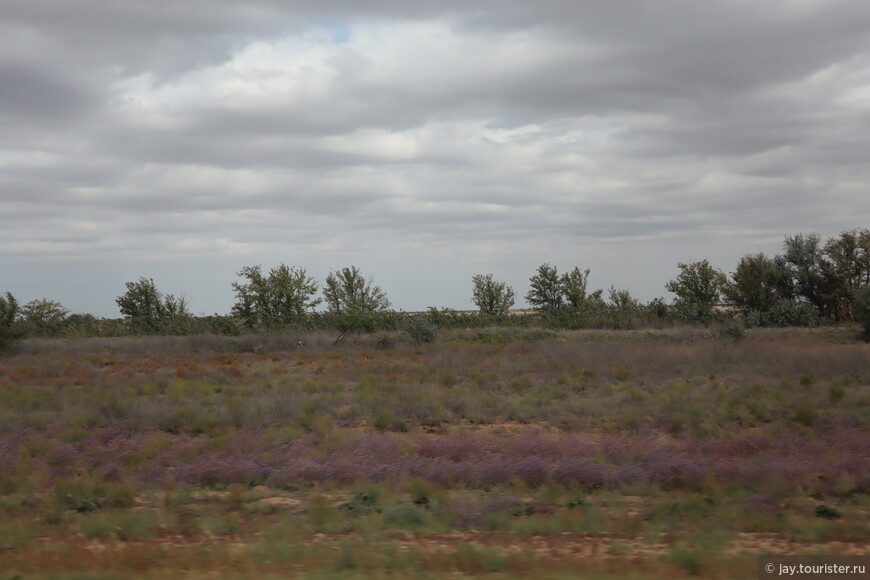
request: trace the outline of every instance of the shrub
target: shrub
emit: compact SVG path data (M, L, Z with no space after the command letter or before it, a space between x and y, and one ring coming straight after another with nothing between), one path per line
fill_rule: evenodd
M393 526L404 529L421 527L425 522L425 515L417 505L411 504L402 504L388 507L384 512L384 524L387 526Z
M390 311L367 312L360 310L351 310L344 312L319 312L308 314L305 319L306 329L311 330L322 330L339 331L339 337L334 341L336 344L341 342L346 338L359 334L370 334L380 331L398 331L404 328L406 315L400 312Z
M667 560L681 568L691 576L700 576L703 567L701 558L699 552L695 549L690 548L683 544L677 544L672 550L670 554L667 556Z
M826 505L818 505L814 512L816 518L832 519L836 519L842 517L840 511L835 508L830 507Z
M85 313L68 314L64 320L62 335L69 337L100 336L101 326L100 321L96 319L93 315Z
M414 343L418 345L426 343L431 343L436 340L438 331L437 327L424 317L420 316L410 316L406 324L405 331Z
M745 314L744 319L748 327L807 327L814 328L820 325L821 320L818 310L811 304L807 302L795 302L785 299L781 299L768 311L751 310Z
M745 338L745 328L743 319L738 317L733 317L725 320L718 332L718 335L721 340L729 340L735 342L737 342Z

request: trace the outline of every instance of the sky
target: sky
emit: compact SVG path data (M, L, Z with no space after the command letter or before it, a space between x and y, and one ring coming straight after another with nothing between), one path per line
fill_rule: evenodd
M870 6L866 0L722 0L572 0L443 0L184 0L1 0L0 5L0 291L11 291L21 304L44 297L75 311L116 318L125 282L150 277L162 292L186 296L194 314L228 313L234 300L231 286L244 266L292 264L321 282L330 271L354 264L386 292L397 310L416 311L429 307L471 309L471 276L487 272L514 287L520 306L539 265L590 268L590 289L627 288L639 299L670 298L663 285L678 274L677 263L704 259L728 273L746 253L780 251L784 235L815 232L825 238L870 225Z

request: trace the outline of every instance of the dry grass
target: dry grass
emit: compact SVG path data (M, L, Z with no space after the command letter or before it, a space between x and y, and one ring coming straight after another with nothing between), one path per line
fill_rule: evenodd
M0 365L0 571L32 578L361 577L576 577L581 568L588 578L740 578L755 574L754 552L803 553L820 550L866 554L870 539L870 465L865 453L870 411L870 350L850 328L751 331L743 342L723 341L715 331L692 329L554 332L531 329L478 329L443 332L438 343L414 347L398 334L370 335L336 345L330 333L235 337L218 336L24 341Z

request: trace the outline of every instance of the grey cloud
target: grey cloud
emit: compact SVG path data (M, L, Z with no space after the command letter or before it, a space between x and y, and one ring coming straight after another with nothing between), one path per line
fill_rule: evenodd
M40 123L56 123L64 119L76 117L94 108L96 104L92 95L58 77L49 73L31 70L24 67L0 63L0 117L5 125L20 122L21 116Z
M420 256L400 258L409 269L468 247L473 265L491 263L510 269L499 276L524 281L531 274L520 269L549 259L592 264L618 279L623 274L604 257L631 253L623 262L658 271L645 276L659 286L636 291L641 295L659 295L667 267L695 252L735 261L744 250L776 251L782 234L823 229L822 235L864 225L870 214L862 187L870 178L864 145L870 124L867 101L870 7L864 0L706 3L684 0L494 2L355 2L350 0L137 2L7 0L0 29L0 251L4 271L20 271L24 260L129 258L133 268L163 263L179 240L200 240L181 253L220 268L231 251L239 264L292 255L323 271L375 251L386 264L399 259L390 247L419 247ZM268 44L299 36L312 26L333 27L339 44L331 48L325 89L264 102L244 96L211 100L207 94L185 94L200 73L239 74L224 67L254 41ZM477 64L476 54L448 54L433 64L401 46L383 62L342 45L348 26L388 28L437 19L468 50L486 51L507 37L519 39L501 54L518 61ZM176 89L167 102L133 107L119 99L121 82L146 74L155 89ZM188 270L181 256L173 262L175 274ZM226 312L225 303L194 308ZM209 249L219 237L228 248ZM395 145L378 137L400 136ZM390 59L404 60L390 70Z
M113 154L130 162L136 161L169 165L205 165L233 169L250 168L326 168L362 164L368 157L356 154L325 150L309 143L306 147L304 137L291 133L287 135L255 134L240 132L236 134L221 127L194 130L166 131L138 128L111 131L98 145L100 152L106 155Z

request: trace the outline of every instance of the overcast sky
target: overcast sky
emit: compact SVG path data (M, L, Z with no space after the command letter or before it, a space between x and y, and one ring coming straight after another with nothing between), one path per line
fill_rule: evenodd
M716 1L678 0L571 1L265 0L0 0L0 291L10 290L22 304L36 298L56 299L74 311L115 317L125 281L151 276L162 292L187 295L194 313L227 313L233 304L232 284L243 265L299 265L320 281L333 269L355 264L387 292L396 309L471 308L471 276L491 272L524 296L537 265L590 268L591 288L624 287L643 300L668 295L663 285L677 274L677 263L705 259L729 273L746 252L777 253L785 235L813 231L825 237L870 224L870 6L867 0Z

